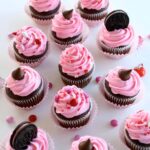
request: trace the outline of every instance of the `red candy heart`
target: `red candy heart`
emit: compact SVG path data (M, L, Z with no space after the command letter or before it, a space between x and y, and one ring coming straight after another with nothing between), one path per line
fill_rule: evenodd
M70 102L70 105L74 107L74 105L75 107L78 103L76 99L72 99Z

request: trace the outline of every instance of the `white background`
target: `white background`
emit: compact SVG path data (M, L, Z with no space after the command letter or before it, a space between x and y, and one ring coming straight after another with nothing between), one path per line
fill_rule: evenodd
M113 145L118 150L126 150L127 148L121 140L119 133L120 128L124 120L128 115L137 111L143 109L150 111L150 96L149 92L150 86L150 40L145 40L142 47L137 51L133 54L120 60L112 60L102 56L99 51L96 45L96 36L98 31L98 27L90 29L89 37L84 44L91 52L95 60L96 65L96 69L93 76L93 80L84 90L88 92L96 101L98 105L98 113L94 122L90 125L85 128L78 130L70 131L61 129L56 126L54 121L50 117L50 104L56 91L60 89L63 85L59 75L58 69L58 65L59 55L61 51L51 43L51 52L47 59L38 67L36 69L50 81L52 82L54 86L52 90L49 91L48 99L44 102L43 102L33 110L29 111L20 110L8 102L6 98L2 95L2 91L1 89L0 104L0 140L2 140L18 123L27 119L30 114L35 114L38 116L38 120L36 124L47 131L53 138L55 143L56 150L68 150L71 144L71 140L76 134L83 135L90 135L99 136L104 138ZM145 95L143 99L137 104L125 109L117 109L110 106L106 103L103 97L99 91L98 86L94 80L96 76L105 74L112 68L118 65L123 65L131 68L136 66L141 63L143 63L147 71L146 75L143 79L145 86ZM10 72L18 66L13 60L11 60L8 54L8 47L10 42L7 36L10 33L19 29L25 25L31 25L39 27L48 35L49 26L41 26L37 25L25 14L24 10L25 0L4 0L3 2L1 0L0 11L0 21L1 19L0 28L0 77L6 78ZM135 0L110 0L111 9L123 9L129 13L130 19L130 23L132 24L139 35L145 36L150 33L150 21L149 17L150 13L150 1L148 0L139 1ZM75 0L62 0L66 8L73 8L77 1ZM109 123L111 119L116 118L119 122L119 126L115 128L110 127ZM5 120L7 116L9 116L12 115L15 119L15 124L11 125L7 124Z

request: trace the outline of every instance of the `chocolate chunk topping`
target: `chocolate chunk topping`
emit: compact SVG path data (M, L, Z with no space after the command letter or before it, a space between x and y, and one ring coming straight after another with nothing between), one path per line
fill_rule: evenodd
M88 140L84 141L79 144L79 150L93 150L94 149L92 144L89 138Z
M68 20L72 17L73 9L65 11L63 13L64 18Z
M24 77L24 72L19 68L18 68L12 72L12 77L16 80L22 80Z
M109 14L106 16L104 23L106 27L107 30L109 31L113 31L119 29L124 29L128 27L129 23L129 18L127 14L127 13L122 10L116 10L114 11L113 11Z
M33 139L37 137L37 127L33 124L32 124L29 122L23 122L19 124L15 129L12 134L10 138L10 143L11 147L15 149L16 150L24 150L28 148L28 145L30 145L30 143Z
M119 74L119 78L124 81L129 80L130 79L130 75L132 71L132 69L126 70L122 69L117 73Z

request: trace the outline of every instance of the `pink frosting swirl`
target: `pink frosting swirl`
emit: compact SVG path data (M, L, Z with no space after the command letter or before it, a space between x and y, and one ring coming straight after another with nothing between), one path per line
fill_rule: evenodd
M29 5L33 7L33 8L39 12L45 12L53 10L59 5L60 1L61 0L29 0Z
M16 35L14 41L16 44L16 48L17 48L19 53L24 55L27 56L36 56L41 54L46 50L47 38L45 34L39 29L34 27L29 26L25 26L27 27L24 27L16 32Z
M55 16L52 20L52 31L56 32L56 36L59 38L62 38L63 39L76 36L82 33L83 29L83 23L82 19L79 14L74 11L73 12L72 16L69 20L64 18L62 14L63 13L60 13L56 15Z
M41 82L41 78L38 72L31 68L32 67L24 66L19 67L21 68L21 69L25 74L24 73L24 78L21 80L15 80L12 76L12 74L10 74L6 80L6 87L10 89L15 95L22 96L27 96L33 92L40 86Z
M33 140L29 146L28 146L27 150L48 150L49 149L49 145L47 136L45 132L41 129L38 129L37 137L34 139ZM11 144L7 143L6 148L6 150L15 150L9 145Z
M91 9L99 10L106 7L108 5L109 1L107 0L80 0L81 7L84 9L84 8Z
M112 32L106 30L105 26L103 26L99 35L99 39L100 41L105 43L107 46L112 47L112 48L121 46L132 45L135 35L133 28L129 25L127 28L123 29L116 30L114 31L110 31Z
M55 97L54 106L56 109L56 113L60 114L66 117L66 118L70 118L80 115L88 110L90 106L90 98L82 89L78 88L77 87L73 85L74 86L66 86L64 87L60 90L58 92ZM76 103L77 104L73 105L71 104L73 99L73 102L75 99Z
M130 115L127 119L125 124L125 128L128 132L131 139L136 140L137 140L141 143L148 144L150 144L150 115L149 113L142 110L142 111L137 112L136 114Z
M73 142L71 146L70 150L79 150L79 145L80 143L89 139L90 139L91 142L94 148L94 150L108 150L108 146L105 140L102 139L98 137L86 136L81 137L79 140Z
M136 71L132 70L131 74L130 75L130 79L125 81L121 80L118 74L118 72L122 69L128 69L126 68L120 67L116 67L116 68L110 71L106 77L107 82L108 80L109 86L111 89L112 93L117 94L118 94L126 96L135 96L140 91L141 83L140 77Z
M94 64L94 62L93 58L91 54L88 50L89 49L85 48L82 44L75 44L73 45L72 45L64 51L62 51L62 53L60 57L60 61L59 64L61 65L62 69L63 72L68 74L69 75L74 77L78 77L83 75L91 70Z

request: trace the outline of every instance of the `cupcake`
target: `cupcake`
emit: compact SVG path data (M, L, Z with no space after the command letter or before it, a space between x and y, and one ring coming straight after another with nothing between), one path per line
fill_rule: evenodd
M44 85L45 83L43 79L39 74L38 72L31 68L27 66L21 66L15 70L7 77L5 85L5 91L7 96L10 101L11 102L17 106L21 107L22 108L29 108L34 106L41 102L44 97L45 92L44 91L45 85Z
M5 150L53 150L54 148L53 142L52 140L45 131L39 128L35 125L29 122L22 122L16 127L12 133L6 140L3 145L4 149Z
M52 108L54 117L59 125L65 128L77 128L85 125L88 123L91 116L92 108L92 101L90 97L81 89L73 85L74 86L66 86L59 90L55 96Z
M90 25L96 24L100 22L108 13L109 0L79 0L79 2L77 8L77 9L81 16L85 21L86 22Z
M39 29L34 27L28 26L26 26L16 32L11 33L13 34L12 50L13 56L14 54L14 59L19 63L28 65L34 67L40 64L44 59L47 55L48 51L48 40L45 34Z
M91 54L88 50L89 49L85 48L82 44L74 44L72 45L64 50L65 51L62 51L60 58L59 67L59 71L61 75L61 77L64 83L68 85L75 85L79 87L83 87L87 85L90 81L92 77L92 73L94 69L94 62L93 58Z
M78 13L72 10L67 10L69 11L65 11L56 15L55 16L52 20L51 35L51 36L53 40L57 45L63 49L72 44L79 43L79 42L83 42L85 40L87 32L88 28L87 27Z
M116 67L116 68L110 71L109 72L104 79L103 85L104 89L104 94L107 101L117 106L127 106L134 103L137 99L140 92L142 90L141 85L141 80L139 75L135 70L129 69L122 67Z
M52 18L58 13L61 7L61 1L59 0L29 0L28 4L27 5L27 12L32 18L35 22L42 24L48 24L50 23Z
M80 140L73 141L71 146L70 150L112 150L112 148L107 143L104 139L98 137L88 136L83 136L78 139Z
M130 149L135 150L150 150L150 114L147 112L143 110L141 110L134 114L129 116L126 120L125 122L124 133L124 137L126 144Z
M110 57L115 58L121 58L125 56L137 48L137 38L134 31L133 27L129 24L129 18L127 14L127 13L122 10L116 10L107 15L104 21L104 26L103 24L98 35L98 40L97 38L98 46L99 48L102 53L103 54Z

